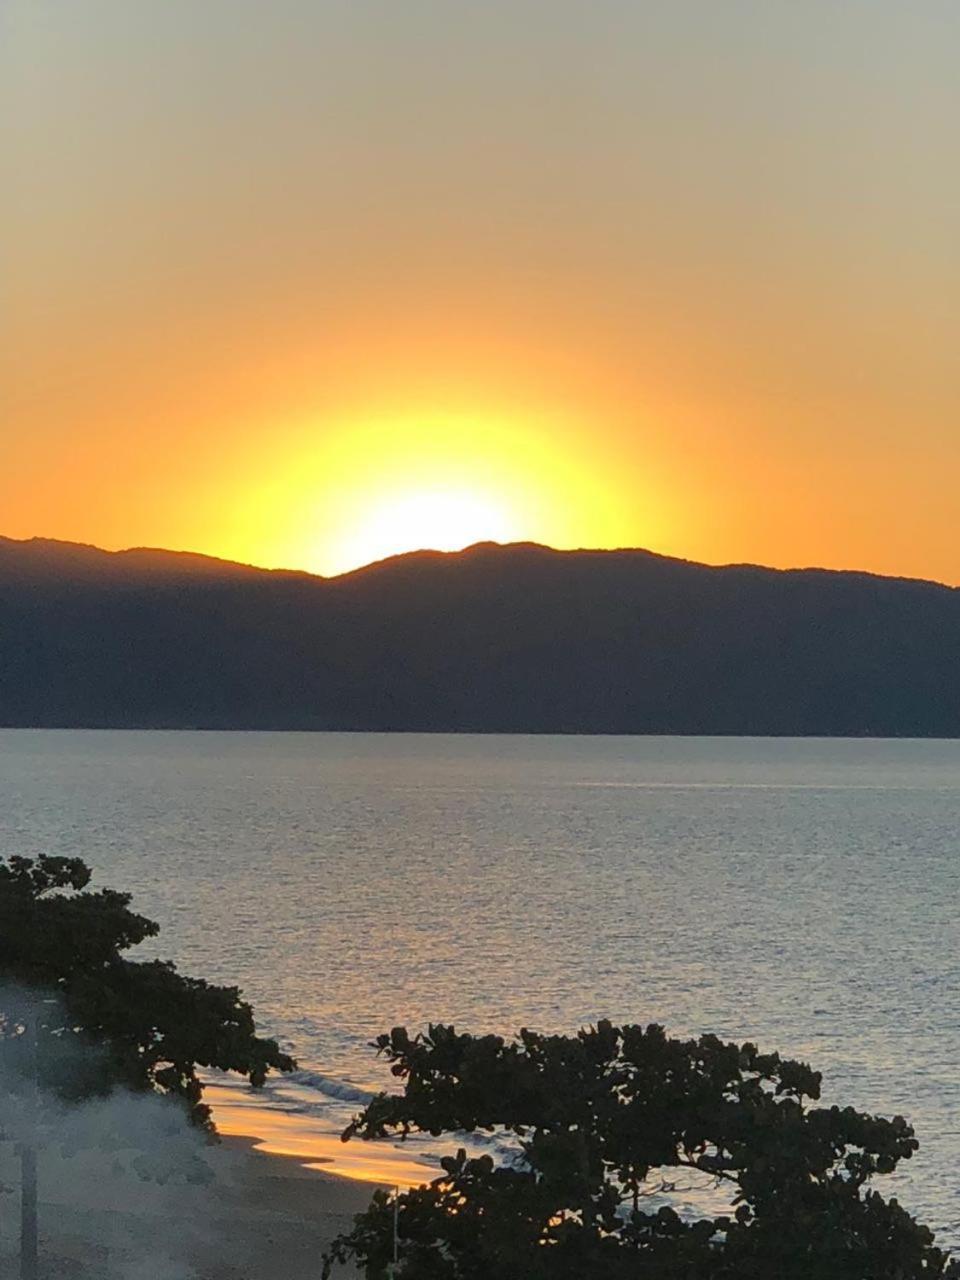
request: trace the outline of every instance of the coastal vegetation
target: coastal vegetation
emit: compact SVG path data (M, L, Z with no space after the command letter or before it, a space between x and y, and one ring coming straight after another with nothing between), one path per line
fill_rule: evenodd
M254 1085L262 1084L270 1070L288 1071L295 1065L273 1040L257 1036L252 1009L235 987L220 986L180 974L172 963L160 960L133 961L124 953L158 933L158 924L130 910L130 895L109 889L90 890L91 871L81 859L43 856L35 860L14 856L0 863L0 1053L15 1077L18 1063L34 1062L40 1086L74 1102L117 1089L161 1094L181 1102L194 1124L211 1128L210 1110L202 1101L201 1067L241 1073ZM42 1040L43 1052L36 1052L36 1039Z
M51 1172L50 1155L69 1160L85 1151L100 1151L110 1169L118 1202L125 1198L121 1175L125 1172L142 1182L197 1184L210 1181L211 1171L201 1156L196 1131L214 1131L210 1110L204 1103L200 1069L213 1068L241 1073L254 1085L262 1084L270 1070L287 1071L295 1065L274 1041L257 1036L252 1011L236 989L181 975L172 963L159 960L132 961L125 953L158 933L158 925L130 909L130 895L108 889L90 890L91 871L81 859L43 856L35 860L16 856L0 860L0 1143L12 1143L18 1159L20 1191L19 1272L22 1280L37 1280L40 1274L41 1151L46 1149L45 1171ZM119 1229L115 1223L107 1235L116 1245ZM106 1275L102 1258L97 1274Z
M349 1127L343 1139L478 1133L513 1135L520 1159L496 1162L488 1153L444 1158L442 1175L431 1183L392 1197L381 1191L350 1233L336 1240L326 1266L356 1260L369 1280L490 1280L491 1276L546 1280L909 1280L960 1275L935 1243L932 1232L870 1186L874 1177L890 1174L919 1147L912 1128L901 1116L886 1119L845 1107L820 1107L821 1075L806 1064L709 1036L686 1040L668 1037L661 1026L616 1026L602 1022L573 1036L544 1036L523 1030L517 1040L462 1034L441 1024L416 1037L399 1027L376 1042L404 1087L401 1094L379 1094ZM686 1180L730 1190L728 1211L681 1216L668 1202Z

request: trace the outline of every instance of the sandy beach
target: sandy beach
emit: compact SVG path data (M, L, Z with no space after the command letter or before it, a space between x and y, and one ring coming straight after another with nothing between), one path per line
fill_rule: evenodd
M213 1178L199 1187L174 1179L164 1185L142 1180L116 1164L114 1155L84 1153L65 1160L56 1151L44 1152L40 1163L40 1275L43 1280L235 1280L317 1280L323 1248L367 1205L373 1186L304 1167L299 1159L257 1151L252 1140L230 1135L202 1151ZM15 1274L19 1215L19 1170L10 1143L0 1145L0 1256L3 1274Z
M415 1137L406 1143L388 1142L366 1142L356 1139L344 1144L338 1132L330 1132L329 1121L319 1121L314 1117L263 1105L256 1089L227 1090L215 1084L206 1084L204 1100L212 1106L217 1130L221 1135L254 1138L258 1150L270 1154L293 1157L309 1167L350 1180L369 1184L408 1187L429 1181L440 1173L439 1165L427 1157L427 1151L434 1153L440 1144L435 1138L427 1142Z

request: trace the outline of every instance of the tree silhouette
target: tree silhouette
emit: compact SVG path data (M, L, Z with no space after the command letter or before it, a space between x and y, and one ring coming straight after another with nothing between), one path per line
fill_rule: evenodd
M376 1042L405 1088L401 1095L380 1094L348 1128L343 1139L499 1130L514 1135L522 1160L498 1165L488 1155L470 1158L464 1150L442 1161L442 1177L395 1199L380 1191L350 1233L337 1239L324 1265L358 1260L370 1280L388 1276L417 1280L769 1280L923 1280L955 1274L929 1229L868 1186L873 1176L890 1173L919 1146L903 1118L883 1119L848 1108L811 1106L820 1098L821 1076L805 1064L707 1036L694 1040L669 1039L660 1025L616 1027L603 1022L574 1036L543 1036L524 1030L513 1043L496 1036L474 1037L440 1024L413 1038L401 1027ZM650 1198L681 1176L728 1186L730 1211L693 1220Z
M130 895L106 889L89 891L90 869L79 859L43 856L36 860L18 857L0 861L0 1046L7 1067L6 1082L40 1073L39 1084L70 1100L106 1093L118 1085L134 1091L154 1091L183 1101L194 1123L210 1127L210 1110L203 1102L198 1067L236 1071L260 1086L271 1069L287 1071L295 1065L273 1040L257 1037L252 1010L237 988L218 986L180 974L172 963L160 961L133 962L122 953L159 932L156 923L129 910ZM36 1037L42 1037L44 1053L36 1055Z
M291 1070L295 1063L272 1040L257 1037L251 1008L236 989L182 976L169 961L134 962L122 954L159 931L156 923L129 910L130 895L109 890L89 891L90 870L80 859L43 856L36 860L18 856L0 862L0 1140L16 1139L21 1165L20 1280L36 1280L39 1274L37 1150L44 1126L44 1102L78 1103L123 1088L135 1094L156 1094L181 1103L194 1125L213 1130L209 1109L202 1101L201 1066L239 1072L259 1086L271 1069ZM210 1174L194 1152L180 1153L173 1166L156 1148L156 1134L149 1134L147 1153L133 1162L139 1177L161 1181L176 1175L197 1182ZM51 1138L69 1155L54 1109ZM97 1141L112 1150L119 1136L101 1128Z

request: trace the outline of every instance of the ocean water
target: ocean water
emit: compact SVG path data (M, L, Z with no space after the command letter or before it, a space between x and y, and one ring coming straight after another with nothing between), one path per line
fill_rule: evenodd
M334 1138L370 1092L389 1079L368 1045L381 1030L443 1020L474 1031L572 1030L598 1019L663 1022L674 1034L713 1032L806 1059L825 1073L826 1099L910 1118L922 1149L898 1177L879 1181L938 1231L941 1241L960 1247L960 954L957 947L960 880L960 742L893 741L0 731L0 852L80 854L103 882L135 893L135 905L163 926L156 950L201 977L239 984L256 1007L262 1028L297 1053L302 1070L260 1093L221 1084L212 1093L222 1127L257 1133L278 1149L338 1160L333 1167L360 1177L417 1178L435 1153L423 1146L369 1150Z

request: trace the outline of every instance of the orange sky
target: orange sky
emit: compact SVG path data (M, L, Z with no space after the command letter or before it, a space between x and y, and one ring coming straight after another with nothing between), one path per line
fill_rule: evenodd
M0 534L53 536L117 547L149 543L331 573L418 543L450 547L485 537L595 546L639 545L695 559L860 567L960 582L955 522L960 464L960 169L958 165L960 7L951 0L806 0L661 0L489 0L329 0L84 1L69 6L9 0L0 16L0 154L6 198L0 211L7 302L3 309Z

